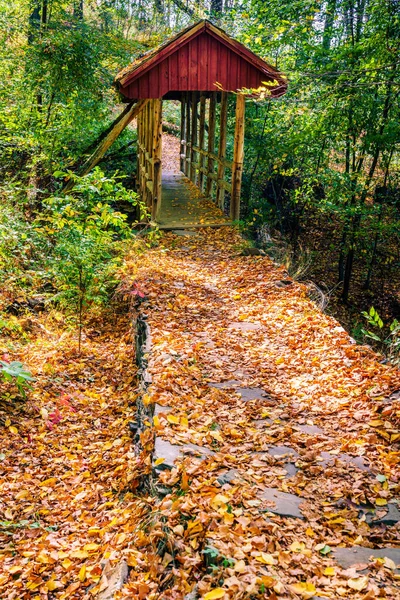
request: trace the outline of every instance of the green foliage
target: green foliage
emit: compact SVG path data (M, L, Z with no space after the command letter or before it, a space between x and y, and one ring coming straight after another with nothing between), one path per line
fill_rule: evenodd
M362 315L366 320L371 329L367 329L361 328L360 330L365 338L373 340L381 351L386 354L389 359L393 364L400 365L400 322L395 318L386 329L388 334L382 333L385 328L383 321L373 306L368 312L364 311L363 310Z
M370 284L380 248L386 244L397 245L399 232L398 191L400 187L400 157L398 151L400 124L398 89L400 82L400 68L396 56L400 40L400 18L394 2L371 0L361 4L352 0L346 3L330 2L319 4L312 2L272 0L268 3L252 0L242 12L240 34L243 41L289 76L288 92L278 102L269 100L248 104L246 128L246 169L244 175L244 192L246 199L243 213L247 220L253 221L253 210L257 209L262 218L287 236L295 248L302 228L307 227L309 218L334 222L338 232L336 250L338 279L343 282L343 298L347 300L354 266L359 259L366 267L366 288Z
M116 272L121 263L121 244L132 237L132 228L128 225L126 215L114 209L117 202L128 202L138 208L141 216L145 215L145 207L139 202L137 194L126 190L116 176L106 178L100 169L96 168L93 172L82 178L71 173L67 174L74 179L73 195L52 196L44 201L43 212L36 222L37 229L47 234L52 241L53 250L49 260L49 267L54 277L57 294L52 298L69 311L73 306L79 330L79 350L81 345L81 339L85 313L88 307L94 304L105 304L117 285ZM60 172L55 175L66 175Z
M0 360L0 375L4 382L15 384L20 394L25 398L27 389L31 389L29 382L34 380L30 372L25 368L21 362L17 361L8 362L6 361Z

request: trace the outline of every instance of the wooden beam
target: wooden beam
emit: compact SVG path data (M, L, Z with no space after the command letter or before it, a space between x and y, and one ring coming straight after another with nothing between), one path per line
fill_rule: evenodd
M205 118L206 102L206 98L204 94L201 94L200 99L200 107L199 130L199 171L197 179L197 184L202 193L203 192L204 176L202 169L204 165L204 150L205 128Z
M227 122L228 92L221 92L220 124L219 147L218 154L219 164L218 164L217 187L217 204L223 211L224 205L225 191L223 186L219 185L219 181L224 179L225 171L226 142L227 138Z
M237 94L236 101L236 116L234 140L234 152L232 172L232 188L230 212L231 219L235 221L239 220L240 214L240 200L242 176L243 167L244 151L245 114L245 96L241 94Z
M212 197L213 180L210 175L214 173L214 161L212 155L214 155L215 149L215 137L216 115L216 104L217 94L213 92L210 97L209 103L208 120L208 147L207 176L205 193L206 197Z
M161 207L161 191L162 187L161 183L162 179L162 98L154 100L154 114L153 137L153 192L152 215L152 219L156 221L156 219Z
M195 183L196 171L193 163L197 162L196 161L196 153L193 147L197 145L197 92L192 92L191 108L192 112L191 119L191 142L192 144L190 158L190 174L189 176L192 182Z
M184 173L185 171L185 158L184 154L185 150L185 141L186 123L185 118L186 120L186 105L184 97L181 101L181 111L180 134L180 171Z
M190 101L189 94L187 94L186 99L186 150L185 167L184 174L188 177L190 173L189 167L190 163L190 155L191 133L191 129L190 106Z
M116 121L114 126L102 140L97 148L78 171L79 176L83 176L89 173L101 160L108 149L114 142L126 127L140 112L147 104L148 100L140 100L137 104L132 104L129 109L124 111L124 116ZM70 191L75 185L73 180L69 179L66 183L63 189L63 193Z

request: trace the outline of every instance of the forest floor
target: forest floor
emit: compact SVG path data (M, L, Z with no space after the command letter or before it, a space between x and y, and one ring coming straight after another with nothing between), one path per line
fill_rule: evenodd
M25 333L22 338L17 331L12 340L1 337L0 346L8 351L1 356L5 360L20 360L30 368L36 380L26 402L19 405L19 409L6 407L5 426L0 428L1 445L0 504L0 598L4 600L32 598L58 598L63 599L93 597L99 590L102 571L107 562L119 559L128 545L131 531L137 526L144 507L132 494L136 485L135 461L132 452L132 441L127 424L135 413L136 379L131 326L126 314L116 317L106 312L92 321L85 331L81 355L77 351L76 331L66 327L64 315L53 311L48 314L26 316L12 319Z

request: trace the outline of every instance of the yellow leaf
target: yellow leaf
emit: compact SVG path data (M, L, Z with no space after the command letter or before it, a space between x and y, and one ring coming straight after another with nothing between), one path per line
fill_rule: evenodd
M188 427L188 419L185 417L181 417L180 423L181 427L183 427L185 429L189 428Z
M48 564L51 560L50 556L49 556L43 552L40 552L36 559L38 563L39 562L43 564Z
M208 592L203 596L203 600L217 600L224 597L226 591L222 588L216 588Z
M314 537L315 535L315 533L311 527L308 527L305 532L308 537Z
M43 419L46 420L48 419L49 414L47 410L43 407L42 407L40 411L40 413Z
M210 504L211 506L214 510L218 510L222 507L226 508L229 501L229 499L226 495L218 494L211 500Z
M11 421L8 417L5 421L4 425L6 426L4 427L9 427L11 425Z
M39 486L42 487L48 487L54 485L57 481L57 480L54 476L53 478L49 478L39 483Z
M168 422L172 424L179 424L180 422L180 418L176 416L169 414L168 413L167 418Z
M363 577L350 579L347 581L347 585L351 588L358 591L362 591L368 584L368 577L364 576Z
M383 506L387 505L387 500L383 498L377 498L375 502L376 505L379 506Z
M154 417L153 415L153 420L154 426L155 428L159 428L160 426L160 420L158 416L156 414Z
M244 561L242 560L240 560L235 563L234 570L239 573L244 573L246 569L246 565Z
M326 576L331 576L335 575L335 571L334 567L328 567L324 570L323 574Z
M385 423L381 420L379 419L375 419L373 420L372 420L367 424L371 427L378 427L384 424Z
M211 437L212 437L223 444L224 440L221 435L218 431L210 431L210 433Z
M18 429L17 428L13 426L9 426L9 431L15 435L19 434L18 433Z
M46 582L46 586L49 591L53 591L58 587L57 582L52 579L50 579Z
M261 554L260 555L255 557L257 561L261 562L268 565L275 565L277 561L276 561L272 555L267 553L261 552Z
M307 582L302 582L291 585L290 587L292 591L300 595L304 598L307 599L311 598L315 594L316 590L315 586L311 583Z
M305 544L304 542L300 542L296 541L292 543L289 548L293 552L301 553L305 548Z
M85 581L86 577L86 565L83 565L80 570L79 572L79 576L78 576L80 581L83 582Z
M79 550L72 552L71 555L73 558L77 558L81 559L88 558L89 555L87 551L83 550Z
M66 558L61 564L65 570L69 570L73 563L72 562L69 558Z
M279 365L280 364L284 363L284 359L283 357L279 357L281 358L277 358L275 361L275 364Z
M89 543L84 546L84 550L90 552L90 551L94 551L98 549L99 548L99 544L93 543Z
M163 457L159 457L161 458L156 459L154 463L155 466L157 466L161 464L165 461L165 458Z
M387 557L384 557L383 562L386 567L392 570L394 570L396 569L396 565L393 560Z

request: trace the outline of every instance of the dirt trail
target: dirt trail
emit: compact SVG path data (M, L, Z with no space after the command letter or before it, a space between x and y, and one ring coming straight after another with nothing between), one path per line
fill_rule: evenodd
M400 563L398 494L399 470L399 400L390 394L400 388L400 372L380 363L368 347L357 347L334 319L323 314L307 298L307 288L291 280L265 256L239 256L243 242L234 230L215 230L184 236L164 235L160 247L127 263L130 277L147 295L139 311L147 317L153 341L148 366L154 380L144 400L156 404L156 415L142 436L156 435L155 467L165 496L154 509L152 521L140 543L148 545L121 596L125 598L182 598L194 590L193 598L329 598L348 597L366 600L379 597L395 600L400 595L399 578L394 566Z

